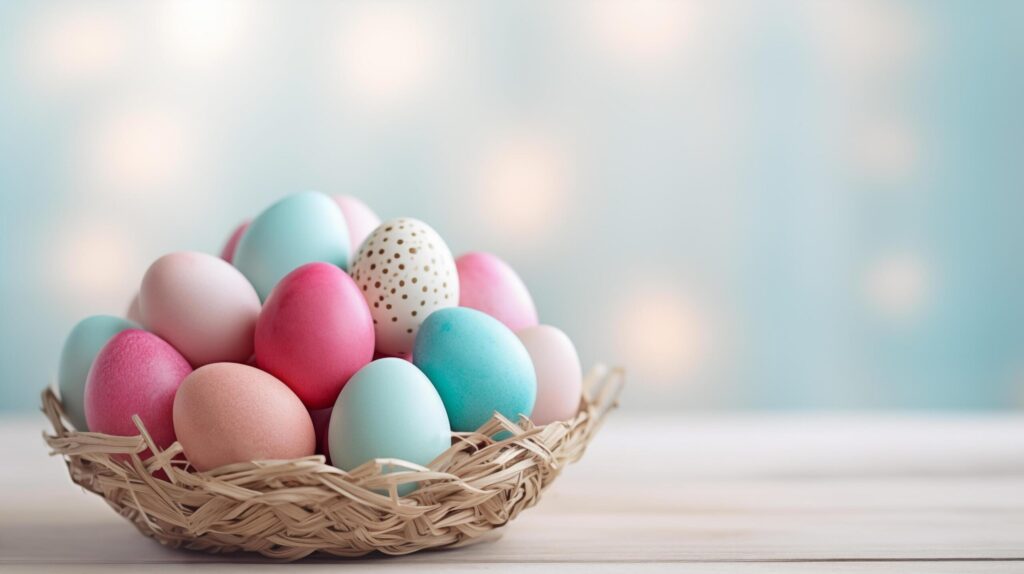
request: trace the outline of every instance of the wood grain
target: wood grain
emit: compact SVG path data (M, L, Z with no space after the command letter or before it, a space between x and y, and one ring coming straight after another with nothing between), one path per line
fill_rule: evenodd
M422 553L396 559L374 558L345 564L385 572L409 572L437 565L454 572L503 571L514 565L521 571L787 572L1024 572L1024 416L801 415L629 417L616 414L582 462L568 469L538 507L526 512L494 542L457 550ZM167 549L141 537L98 499L71 485L58 459L48 458L40 436L42 419L0 419L0 454L6 462L0 481L0 568L5 572L102 571L145 564L156 571L205 570L277 569L276 565L252 556L213 556ZM334 571L339 564L323 559L303 561L304 572ZM675 456L655 460L651 454L670 451Z

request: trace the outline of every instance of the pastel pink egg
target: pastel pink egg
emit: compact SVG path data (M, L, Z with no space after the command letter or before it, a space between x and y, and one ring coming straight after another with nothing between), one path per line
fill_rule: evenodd
M362 201L354 197L346 195L334 195L332 197L342 211L348 227L351 252L356 253L361 244L372 231L381 224L380 218Z
M133 415L138 414L155 443L165 449L174 442L173 410L174 396L181 382L192 370L187 360L163 339L146 331L131 329L115 335L98 354L90 370L85 389L85 414L90 431L122 436L133 436L140 433L132 420Z
M249 226L250 220L246 220L237 226L229 237L222 249L220 257L229 263L232 263L237 246L243 235Z
M345 384L354 373L372 360L374 349L374 328L369 309L354 281L342 269L328 263L316 262L299 267L284 277L270 293L257 322L255 334L255 352L258 366L280 379L292 389L309 409L321 409L332 405Z
M527 349L535 369L537 384L537 392L531 419L537 426L556 421L566 421L571 419L577 414L582 392L582 373L581 366L575 346L566 334L557 328L546 325L539 325L520 330L516 334Z
M184 379L173 402L173 426L188 461L200 472L230 464L251 461L292 459L314 454L316 440L312 421L301 401L286 385L271 375L256 368L234 363L214 363L199 368Z
M325 456L326 464L331 464L331 460L329 448L329 425L333 407L308 411L312 420L316 437L316 453Z
M211 255L197 252L177 252L162 257L152 264L145 274L140 292L140 309L144 327L171 343L194 367L217 362L245 362L253 351L253 334L261 306L256 291L244 276L227 262Z
M459 302L460 306L472 308L488 314L497 319L514 331L537 325L538 321L537 311L531 296L525 285L516 272L506 263L495 255L483 252L470 252L455 259L458 272L460 293Z

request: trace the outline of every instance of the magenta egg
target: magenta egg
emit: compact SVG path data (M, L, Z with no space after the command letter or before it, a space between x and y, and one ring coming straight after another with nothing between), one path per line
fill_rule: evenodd
M356 284L344 271L332 264L316 262L301 266L284 277L270 293L259 316L255 333L255 353L259 368L271 373L288 385L309 409L321 409L332 405L345 384L354 373L372 360L374 348L374 328L369 309Z
M175 441L173 422L173 407L175 394L182 380L193 371L187 360L168 343L154 334L132 328L115 335L98 354L90 370L85 389L85 414L90 431L122 436L133 436L140 433L132 420L133 415L139 415L151 437L160 448L166 448Z
M333 199L341 209L348 227L350 242L350 247L353 252L357 252L361 244L372 231L381 224L381 220L366 204L357 198L346 195L333 195Z
M144 326L170 343L195 367L217 362L245 362L253 352L253 334L261 306L256 290L241 273L227 262L208 254L195 252L177 252L162 257L152 264L145 274L140 292L140 308Z
M497 319L514 331L538 325L537 311L531 296L525 285L516 272L506 263L495 255L483 252L472 252L463 255L456 259L460 291L459 302L460 306L472 308L483 312Z
M220 257L229 263L232 263L237 246L241 238L251 222L247 220L237 226L229 237L221 252Z

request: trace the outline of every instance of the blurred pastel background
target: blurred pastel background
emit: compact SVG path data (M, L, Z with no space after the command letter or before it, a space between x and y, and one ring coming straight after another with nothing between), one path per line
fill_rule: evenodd
M931 408L1021 408L1024 398L1024 3L1015 1L730 1L246 2L239 0L34 2L7 0L0 10L0 412L35 410L40 390L53 379L63 338L77 320L92 313L124 313L148 263L165 252L187 249L217 253L233 227L285 194L306 189L360 196L384 218L410 214L435 226L456 253L480 249L504 256L530 285L544 322L562 327L575 341L585 364L602 360L628 366L631 383L623 403L630 409Z

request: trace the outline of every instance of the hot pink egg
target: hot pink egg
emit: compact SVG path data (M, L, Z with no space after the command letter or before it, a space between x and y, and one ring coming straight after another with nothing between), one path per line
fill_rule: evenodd
M333 199L338 204L342 211L348 227L350 242L350 248L353 254L357 252L361 244L372 231L381 224L381 220L367 205L357 198L346 195L333 195Z
M497 319L514 331L537 325L538 321L537 311L531 296L524 283L512 268L496 256L483 252L472 252L463 255L456 259L460 291L459 302L460 306L472 308L488 314Z
M85 389L85 411L88 427L91 431L123 436L133 436L139 433L131 417L137 413L156 444L163 449L175 442L173 422L173 406L175 394L182 381L192 370L187 360L163 339L149 332L133 329L121 332L110 339L97 356L90 370Z
M221 258L229 263L233 263L233 258L238 244L242 236L249 226L250 221L246 220L237 226L228 239L221 252Z
M193 252L177 252L162 257L152 264L145 274L140 292L140 307L144 327L171 343L194 367L217 362L245 362L253 351L253 334L261 306L256 290L239 271L223 260L208 254Z
M285 382L310 410L330 407L350 377L372 359L375 339L372 319L367 305L354 281L341 269L328 263L316 262L299 267L284 277L274 288L267 299L257 322L255 334L255 349L258 366Z
M195 370L182 382L173 403L174 428L188 460L197 470L204 471L229 464L259 460L274 460L304 457L314 454L315 440L314 429L309 414L294 393L284 384L269 374L253 367L234 363L214 363Z

